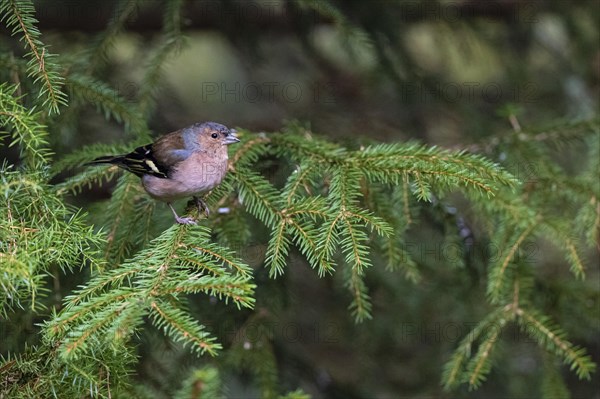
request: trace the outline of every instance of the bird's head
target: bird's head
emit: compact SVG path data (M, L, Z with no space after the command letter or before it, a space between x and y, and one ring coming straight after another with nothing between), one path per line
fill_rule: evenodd
M224 149L224 146L236 143L240 141L235 135L236 131L216 122L205 122L196 124L191 127L195 134L195 140L200 146L200 147L209 151L212 149L216 151L220 148Z

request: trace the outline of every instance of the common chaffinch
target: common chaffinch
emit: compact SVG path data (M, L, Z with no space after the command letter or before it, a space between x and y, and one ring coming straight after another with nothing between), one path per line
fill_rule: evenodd
M176 222L180 224L197 224L193 217L179 217L171 204L174 200L190 196L195 200L200 212L204 211L208 217L209 212L208 207L199 196L210 191L221 183L227 171L228 163L228 156L227 145L239 142L234 130L216 122L204 122L193 125L165 135L159 138L153 143L139 147L129 154L113 156L105 156L97 158L88 164L114 164L133 173L141 178L143 187L150 196L157 200L167 203L174 215Z

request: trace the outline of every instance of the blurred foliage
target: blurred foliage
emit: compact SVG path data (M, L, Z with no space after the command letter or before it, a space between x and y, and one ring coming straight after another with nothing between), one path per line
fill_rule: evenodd
M0 395L27 397L346 397L592 397L599 394L595 362L599 361L600 123L597 110L600 84L600 11L595 1L340 1L328 0L94 1L90 2L6 0L0 8L0 140L1 164L0 282L2 286L0 332ZM116 168L78 168L95 156L126 151L158 135L204 119L243 127L227 180L206 199L215 213L197 229L171 225L169 210L145 196L137 178L118 174Z

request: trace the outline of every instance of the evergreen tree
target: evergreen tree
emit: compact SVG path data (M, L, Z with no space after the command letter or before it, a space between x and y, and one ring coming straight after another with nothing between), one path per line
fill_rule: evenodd
M427 359L448 395L467 389L485 391L485 382L496 369L500 380L511 377L510 360L524 342L535 343L543 368L538 392L548 398L569 396L561 362L580 380L597 379L588 340L598 332L598 265L592 263L600 244L600 119L596 116L551 122L540 128L521 128L518 110L510 106L502 110L514 129L453 150L414 141L383 143L368 139L346 144L316 133L304 122L288 121L281 131L268 133L239 129L240 144L231 149L228 177L205 198L213 213L197 226L174 225L158 204L143 193L139 179L112 167L82 168L85 163L101 155L123 153L152 139L151 124L167 63L187 41L182 31L184 1L165 2L161 33L144 62L142 83L134 102L124 97L103 74L110 66L110 49L144 2L118 1L110 22L85 52L53 54L39 30L34 5L26 0L6 0L0 6L0 18L21 49L1 49L0 137L6 150L19 150L1 165L0 269L2 330L0 392L3 397L228 397L227 379L232 374L250 376L256 397L307 398L304 387L281 366L287 342L274 336L274 327L289 299L285 291L297 268L309 268L317 281L325 281L332 295L346 301L348 322L338 322L359 336L343 343L370 343L382 336L407 333L402 328L426 323L427 315L414 314L417 305L407 305L404 316L393 315L385 302L416 301L432 306L450 296L464 305L462 324L476 320L443 355ZM394 82L401 86L403 79L388 48L383 47L386 23L375 29L367 14L358 23L352 6L343 7L334 2L294 1L289 3L300 33L311 27L310 15L330 21L349 40L368 41ZM124 142L86 145L66 155L60 151L64 137L74 131L90 107L125 131ZM447 251L444 261L430 263L421 256L434 230L446 250L459 251L453 258ZM532 255L541 248L563 256L556 269L563 281L553 280ZM110 198L99 205L79 205L77 199L82 192L116 182ZM556 161L557 154L575 146L582 164L578 168ZM247 250L258 242L260 259L249 259ZM175 373L159 375L165 365L179 365ZM305 40L306 52L316 50ZM337 340L346 334L338 329Z

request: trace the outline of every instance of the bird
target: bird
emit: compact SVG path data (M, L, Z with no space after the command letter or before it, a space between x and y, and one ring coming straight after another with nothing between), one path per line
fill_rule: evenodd
M236 131L216 122L201 122L161 136L152 143L137 148L128 154L101 156L85 165L112 164L122 168L140 177L143 188L152 198L166 203L171 210L177 223L185 225L196 224L196 220L190 217L179 217L172 205L174 200L192 196L201 214L203 210L208 218L209 208L200 196L210 191L221 183L225 176L228 168L228 145L241 141L235 136Z

